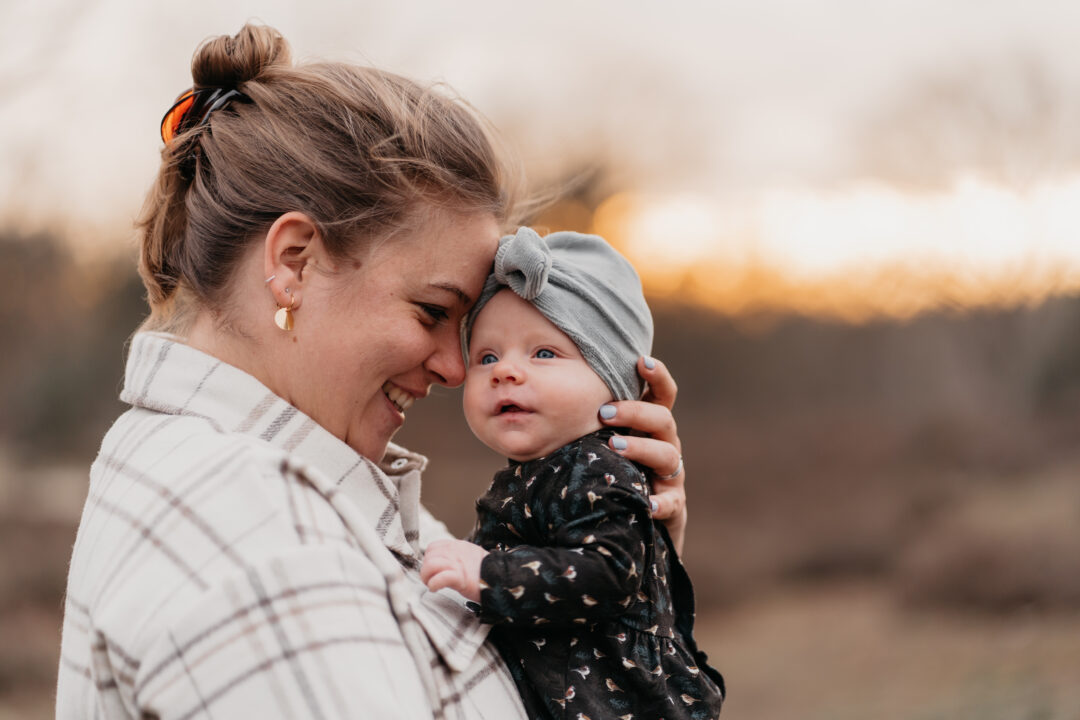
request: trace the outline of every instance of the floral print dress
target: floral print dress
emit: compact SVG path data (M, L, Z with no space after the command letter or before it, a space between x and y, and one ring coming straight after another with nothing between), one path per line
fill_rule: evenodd
M489 489L477 502L478 517L472 540L491 552L481 566L481 603L475 607L483 619L496 625L490 637L508 664L530 717L580 720L685 718L700 720L717 717L725 693L723 679L696 647L692 635L694 607L691 583L662 525L651 521L648 482L639 468L607 447L614 429L604 429L576 440L545 457L511 465L497 473Z

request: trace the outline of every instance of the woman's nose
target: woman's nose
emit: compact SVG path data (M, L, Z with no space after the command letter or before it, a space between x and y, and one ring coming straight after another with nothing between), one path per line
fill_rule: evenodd
M455 387L463 383L466 371L462 356L460 342L455 334L454 338L441 343L425 364L426 369L433 375L437 384L449 387Z

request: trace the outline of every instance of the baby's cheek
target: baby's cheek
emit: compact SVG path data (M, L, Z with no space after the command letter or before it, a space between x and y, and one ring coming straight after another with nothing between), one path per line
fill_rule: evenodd
M471 429L474 422L479 420L479 410L481 406L481 400L475 379L471 381L467 375L463 392L463 410L468 423Z
M575 403L569 404L564 409L562 421L558 424L568 436L566 442L595 431L603 427L598 415L599 408L602 403L596 402L586 395L581 395Z

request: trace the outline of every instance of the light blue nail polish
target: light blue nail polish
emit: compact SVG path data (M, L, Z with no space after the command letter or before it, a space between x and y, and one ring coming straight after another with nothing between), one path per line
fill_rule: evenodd
M651 357L646 356L643 361L646 368L650 370L655 369L656 363L655 359Z
M620 437L614 437L611 439L612 447L616 450L621 451L626 449L628 446L627 439Z
M603 419L610 420L614 418L618 410L613 406L608 404L604 404L600 409L600 414Z
M659 508L658 504L655 500L651 500L651 510L653 513L657 512Z

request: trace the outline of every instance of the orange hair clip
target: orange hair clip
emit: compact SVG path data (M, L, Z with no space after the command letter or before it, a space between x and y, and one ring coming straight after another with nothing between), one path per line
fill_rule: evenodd
M193 88L181 94L177 100L165 114L161 122L160 129L161 137L166 144L172 140L177 133L186 113L190 110L196 99L196 92Z

